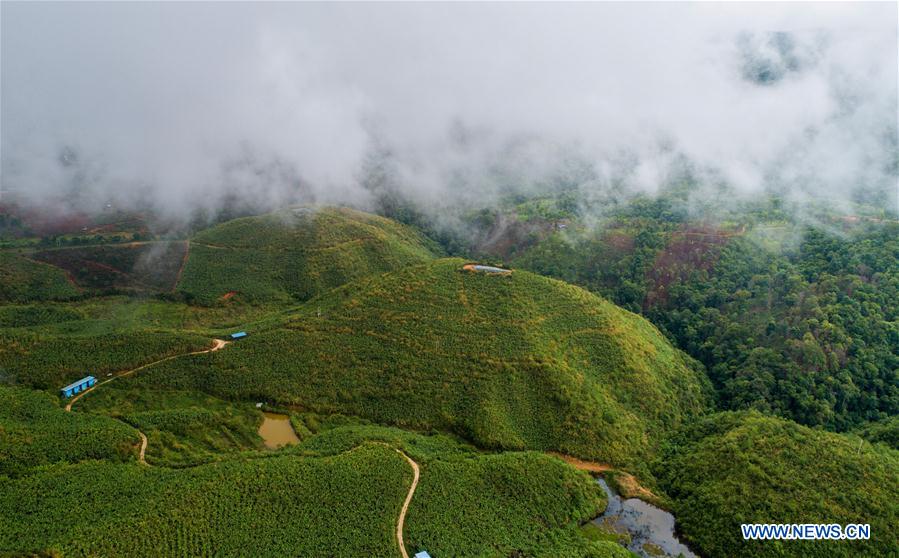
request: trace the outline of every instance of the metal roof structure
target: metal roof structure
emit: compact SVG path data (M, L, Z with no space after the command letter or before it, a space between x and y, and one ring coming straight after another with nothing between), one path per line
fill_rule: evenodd
M97 380L92 376L87 376L60 389L64 391L68 390L73 389L78 386L87 383Z

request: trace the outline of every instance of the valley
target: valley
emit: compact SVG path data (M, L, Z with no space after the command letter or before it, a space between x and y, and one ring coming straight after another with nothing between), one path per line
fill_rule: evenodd
M482 272L409 226L352 210L301 208L221 223L180 242L191 250L157 252L179 281L162 292L137 279L135 288L79 282L77 291L42 287L69 284L66 273L18 248L0 251L17 275L6 275L0 309L2 395L8 403L0 418L0 510L26 506L28 521L7 521L0 529L0 548L14 552L59 552L65 555L237 554L251 524L256 554L410 556L425 549L433 556L627 556L631 550L649 556L687 546L696 556L755 556L760 549L709 532L739 532L732 519L777 515L750 496L772 490L805 495L783 519L815 518L816 502L833 502L828 516L850 522L869 512L875 540L837 547L852 555L881 555L890 548L898 463L895 450L847 434L817 433L780 418L718 412L718 397L704 365L673 346L657 326L587 290L482 256L490 265ZM593 479L599 473L622 495L656 521L676 521L677 534L645 536L647 526L611 527L596 518L622 504L618 496ZM58 388L88 373L99 379L94 386L67 399L56 396ZM864 466L865 485L841 485L839 471ZM76 252L101 262L120 257L115 252L91 247ZM730 454L720 437L746 436ZM142 272L136 261L124 266L123 279ZM784 455L755 474L775 449ZM32 284L26 295L5 285ZM665 287L669 304L675 278Z
M899 2L487 2L483 1L399 2L48 2L0 1L0 558L899 558Z

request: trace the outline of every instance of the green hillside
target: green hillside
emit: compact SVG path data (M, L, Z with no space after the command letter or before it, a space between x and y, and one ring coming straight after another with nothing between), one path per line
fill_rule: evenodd
M188 390L152 389L130 392L127 400L116 396L121 394L114 386L124 379L120 379L78 401L77 412L92 415L98 410L137 428L148 437L146 461L152 465L167 467L187 467L231 458L240 451L263 449L263 442L257 433L263 417L252 403L233 404L209 395ZM358 445L358 441L344 449Z
M203 304L211 304L227 296L235 296L251 302L304 300L356 278L424 262L434 257L430 243L412 229L388 219L344 208L313 209L300 207L261 216L236 219L200 232L191 241L189 258L177 288L190 299Z
M884 420L868 423L855 432L873 443L883 443L894 449L899 450L899 416L894 416Z
M455 432L485 448L550 449L625 466L635 464L651 453L657 439L707 407L702 374L647 321L577 287L524 272L495 277L461 270L464 260L445 259L358 281L334 291L295 313L282 327L256 333L221 352L166 362L111 387L124 402L146 388L200 390L227 399L277 402L324 414L338 412L414 429L436 428Z
M407 549L428 549L433 556L448 557L477 556L503 558L510 556L541 556L557 558L604 558L633 556L615 543L588 540L580 534L579 525L599 515L606 505L605 495L591 477L572 468L560 460L538 452L485 453L444 434L416 434L396 428L373 425L359 425L348 417L312 417L305 415L302 421L316 429L316 433L301 443L299 451L325 453L346 451L366 441L379 441L401 449L420 465L421 477L406 519Z
M229 461L180 471L126 464L93 463L71 466L55 466L18 480L0 480L0 510L4 510L0 531L0 548L20 552L54 550L68 557L87 556L343 556L395 556L397 551L393 532L397 514L413 474L403 457L388 447L371 445L334 457L301 459L291 456Z
M33 259L53 265L65 271L79 287L94 292L142 292L155 293L172 291L186 256L187 243L182 241L164 242L137 242L113 244L100 244L89 246L74 246L38 251L32 255Z
M191 334L180 334L167 331L147 330L135 330L116 333L85 334L73 333L51 333L41 329L12 328L0 330L4 340L0 347L0 377L5 381L53 391L88 374L99 378L112 373L131 369L166 357L208 348L211 344L209 338Z
M45 302L26 304L0 304L0 383L14 383L52 391L88 374L98 376L130 369L170 356L208 348L211 344L211 337L223 328L227 330L252 318L270 314L265 308L238 304L213 307L193 307L169 301L117 296L113 297L96 297L67 302Z
M76 462L94 459L105 459L115 461L134 460L139 439L136 431L123 423L107 417L95 415L82 415L66 413L57 403L57 399L47 394L21 388L0 387L0 475L19 476L38 466L60 462Z
M589 541L579 535L578 524L602 512L606 498L593 479L550 457L532 452L486 455L442 435L424 436L377 426L335 427L313 436L299 446L277 452L249 452L236 459L180 470L101 462L46 467L20 478L0 478L0 548L15 554L41 551L69 556L121 555L134 556L275 556L398 557L395 532L399 510L413 479L412 466L394 448L402 450L419 464L421 476L404 527L407 551L430 549L438 556L479 556L501 558L512 555L569 558L609 558L629 555L614 543Z
M79 291L73 284L69 282L64 272L60 269L47 264L33 261L14 253L0 251L0 302L23 302L37 300L54 300L71 298L78 295Z
M754 409L831 430L844 431L899 414L899 304L899 222L860 219L852 225L836 218L814 225L780 209L776 198L767 206L733 215L732 220L699 222L672 197L664 196L652 201L639 199L613 212L607 219L583 228L575 221L565 231L556 231L514 258L515 266L585 287L630 310L641 313L661 329L672 342L706 366L721 410Z
M500 558L511 556L542 556L558 558L611 557L633 557L624 548L610 542L588 542L575 527L595 517L606 505L597 485L584 474L551 457L533 452L481 456L476 459L436 460L425 464L421 482L409 512L407 538L410 548L427 548L433 556L450 557L486 556ZM555 528L560 523L568 528Z
M815 430L782 419L765 416L755 412L717 414L699 421L674 441L656 470L661 485L673 500L679 528L700 553L711 557L820 556L893 556L899 546L899 453L884 446L873 446L856 437ZM871 539L867 541L742 541L740 523L866 523L871 525Z

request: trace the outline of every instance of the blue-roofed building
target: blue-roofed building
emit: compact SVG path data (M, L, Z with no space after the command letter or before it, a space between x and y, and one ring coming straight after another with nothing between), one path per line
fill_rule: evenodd
M86 390L95 385L96 379L92 376L87 376L60 389L62 396L67 398Z
M238 340L246 337L247 333L243 331L232 333L229 337L233 340Z
M414 558L431 558L430 554L426 551L420 551L414 555Z

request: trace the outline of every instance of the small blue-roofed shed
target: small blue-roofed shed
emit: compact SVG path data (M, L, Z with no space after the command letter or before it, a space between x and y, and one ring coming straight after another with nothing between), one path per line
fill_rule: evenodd
M420 551L414 555L414 558L431 558L430 554L426 551Z
M238 340L246 337L247 333L243 331L232 333L229 337L233 340Z
M62 396L67 398L86 390L95 385L96 379L92 376L87 376L60 389Z

